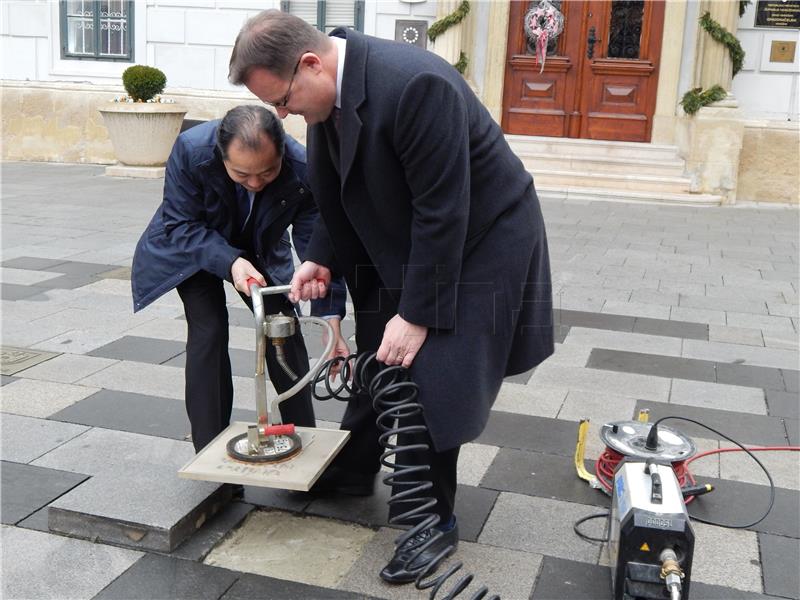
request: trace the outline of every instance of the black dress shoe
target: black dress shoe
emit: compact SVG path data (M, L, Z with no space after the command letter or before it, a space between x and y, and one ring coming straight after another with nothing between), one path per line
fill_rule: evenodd
M434 528L427 529L410 538L395 550L395 554L386 566L380 571L380 577L386 582L396 584L408 583L414 581L423 570L438 554L447 549L446 557L454 553L458 545L458 527L456 523L448 532L442 532ZM440 534L438 538L434 541L416 557L412 559L422 546L431 540L432 536Z
M329 467L319 478L311 488L309 492L317 494L329 494L336 493L354 496L370 496L374 494L375 480L376 473L364 473L349 471L336 467Z

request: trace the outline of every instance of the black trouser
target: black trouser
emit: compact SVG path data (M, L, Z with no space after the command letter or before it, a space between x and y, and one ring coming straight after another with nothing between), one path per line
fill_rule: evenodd
M183 303L188 326L185 374L185 399L187 412L191 425L193 443L196 451L200 450L229 425L233 402L233 388L228 347L228 316L223 280L202 270L178 286L178 293ZM293 423L299 426L314 427L315 421L309 386L279 405L283 423ZM309 360L299 327L295 335L286 342L284 348L288 365L300 376L308 372ZM293 382L277 363L272 345L267 343L266 365L270 379L279 393L289 389ZM291 304L283 296L264 296L266 314L281 313L293 315ZM243 296L252 311L250 298ZM251 403L255 410L255 398Z
M397 455L396 464L410 466L429 465L430 472L411 476L412 480L431 481L432 489L421 494L424 496L433 496L438 501L432 512L438 513L444 524L452 517L455 501L459 447L442 452L435 451L428 431L420 434L405 434L398 437L398 445L426 444L429 450L405 451ZM349 401L341 423L341 429L351 431L351 438L336 458L334 464L345 470L371 474L380 470L379 457L383 450L378 443L379 432L376 425L377 414L373 407L371 398L364 393ZM360 307L356 316L358 353L376 352L382 339L385 325L396 313L396 304L385 289L376 286L375 290ZM403 503L392 505L389 516L391 518L410 509L415 505ZM399 426L424 424L424 418L420 415L399 420ZM369 370L370 378L377 372L377 365L373 362ZM401 486L393 486L393 494L408 488Z

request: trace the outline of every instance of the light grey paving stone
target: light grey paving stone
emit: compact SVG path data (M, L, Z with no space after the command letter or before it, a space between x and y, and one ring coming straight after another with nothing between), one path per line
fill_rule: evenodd
M169 318L158 317L148 322L130 329L125 333L136 336L167 340L177 340L185 342L187 337L187 324L185 320ZM249 349L254 347L254 334L252 328L246 331L244 328L232 327L230 329L231 338L229 346L233 348L238 348ZM247 331L247 346L243 345L245 341L243 333Z
M713 342L705 342L701 340L684 340L682 353L683 357L714 361L722 363L731 363L744 364L775 368L798 369L799 352L789 350Z
M753 453L769 471L776 486L789 489L800 490L800 453L789 451L766 451ZM764 485L768 485L768 481L762 470L744 451L720 453L720 477L724 479ZM722 447L734 447L731 443L723 442Z
M3 387L3 392L0 398L0 406L4 412L35 417L46 417L98 391L98 388L20 378L14 382Z
M677 338L624 332L596 330L578 327L572 327L565 340L565 345L578 344L595 348L601 348L670 356L681 356L682 339Z
M620 290L629 294L629 298L634 289L650 289L654 290L658 289L659 283L659 279L636 279L628 277L605 277L602 282L602 287L610 289ZM623 299L622 301L628 301Z
M555 352L547 359L550 363L570 366L581 367L585 366L591 352L591 346L584 346L576 344L555 343Z
M88 542L16 527L1 527L0 534L5 551L2 554L2 597L7 598L32 598L64 600L91 598L120 575L141 557L142 553L106 545ZM7 550L13 548L13 553Z
M756 346L764 346L764 342L761 330L757 329L711 324L709 327L709 336L708 341L713 342Z
M705 294L706 284L699 283L685 282L678 279L661 279L659 283L658 290L664 293L671 293L695 295L701 295Z
M491 446L483 444L472 443L468 443L461 446L459 454L457 472L457 481L464 485L478 486L491 465L499 449L497 446Z
M89 428L84 426L58 422L6 413L0 417L0 454L4 460L22 463L28 463L55 448L87 431Z
M75 354L84 354L90 351L107 344L121 337L121 332L111 332L103 330L91 329L77 329L73 328L58 334L50 338L35 344L31 347L38 349Z
M0 358L2 366L0 369L3 375L13 375L39 363L52 359L56 356L54 353L44 352L32 350L28 348L4 345L1 349L1 353Z
M670 319L681 321L719 325L724 325L728 322L724 311L679 307L681 306L672 306L670 314Z
M767 414L763 389L679 379L673 379L669 403L674 404L762 415Z
M501 386L499 394L493 406L493 410L522 414L555 418L567 394L568 389L559 387L540 385L524 385L508 382L504 382Z
M609 301L603 306L602 313L607 314L613 314L662 319L670 319L670 307L666 306L633 302L613 302Z
M475 580L460 596L467 597L475 593L483 584L489 588L489 594L495 594L508 599L527 598L530 593L542 559L540 554L530 553L461 541L455 554L444 562L436 574L442 574L457 561L464 562L463 568L444 583L441 594L446 594L467 573L474 573ZM397 530L381 528L365 548L361 555L337 587L339 589L394 600L422 600L429 597L430 590L418 591L413 585L393 586L385 583L376 575L394 553L394 541L398 534Z
M628 396L652 401L667 402L670 388L670 380L666 378L628 373L623 373L597 369L567 367L559 365L550 365L546 362L537 368L528 385L535 387L540 385L580 390L615 393L624 390Z
M577 537L572 530L573 523L583 517L599 512L596 507L505 492L500 494L479 538L479 543L533 553L554 556L596 564L599 557L600 547L586 542ZM596 537L603 537L604 520L598 519L586 523L583 532Z
M781 316L757 315L749 313L727 312L727 324L734 326L764 329L787 330L793 329L790 318Z
M111 359L71 354L62 354L48 361L27 369L19 373L19 377L65 383L74 383L117 362Z
M688 466L690 472L697 477L709 477L720 478L720 454L711 454L698 459L691 462ZM719 440L696 437L691 437L697 449L697 455L707 451L718 449L720 445Z
M710 284L706 286L706 296L720 298L732 298L737 299L746 298L750 300L758 302L763 301L772 301L785 302L786 298L781 290L770 290L760 287L756 287L747 285L731 286L726 286Z
M169 553L219 510L230 497L230 490L217 484L177 478L175 467L143 464L134 469L129 468L124 471L103 471L51 503L48 522L50 530L77 537L138 548Z
M600 430L605 423L633 419L636 399L617 394L593 392L582 390L572 390L568 394L557 418L573 421L579 421L587 417L590 421L586 441L586 456L590 458L596 458L602 453L605 447L599 436Z
M101 371L80 380L81 384L103 388L177 399L183 399L185 392L184 374L182 368L162 365L153 365L130 361L121 361Z
M44 271L31 270L15 268L0 267L0 279L4 284L33 285L37 283L58 277L58 274Z
M762 577L758 545L757 532L727 529L693 522L695 537L695 549L692 570L692 580L700 582L724 586L741 590L762 593ZM729 567L733 564L739 565L735 570Z
M800 350L800 337L797 331L793 330L762 330L763 339L766 347L794 350Z
M635 302L647 304L671 305L678 306L679 294L676 292L670 292L648 289L642 290L634 290L630 298L630 302Z
M797 317L800 313L800 307L796 304L792 304L772 302L768 302L767 305L769 314L774 316Z

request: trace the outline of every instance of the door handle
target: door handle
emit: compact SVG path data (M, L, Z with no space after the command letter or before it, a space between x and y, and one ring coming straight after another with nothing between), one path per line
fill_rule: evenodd
M587 40L587 58L592 59L594 54L594 45L598 40L596 37L596 30L594 26L589 28L589 32Z

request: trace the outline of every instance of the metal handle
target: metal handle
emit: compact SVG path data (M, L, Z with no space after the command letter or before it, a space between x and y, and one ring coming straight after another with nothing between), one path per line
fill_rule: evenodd
M589 34L587 40L587 58L592 59L594 54L594 45L598 40L596 36L596 28L593 26L589 28Z

